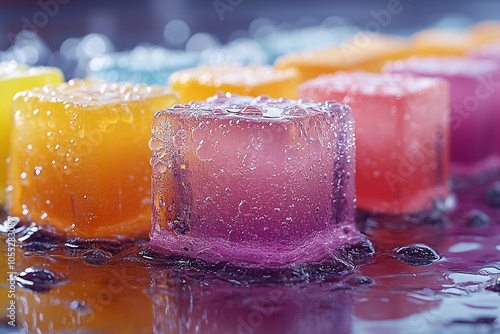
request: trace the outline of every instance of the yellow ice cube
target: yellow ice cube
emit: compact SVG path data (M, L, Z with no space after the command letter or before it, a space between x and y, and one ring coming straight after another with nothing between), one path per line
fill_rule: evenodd
M64 80L62 72L59 69L50 67L34 67L32 68L12 62L4 62L0 64L0 158L0 207L5 203L6 171L6 161L8 154L11 120L11 105L14 95L20 91L48 84L59 84Z

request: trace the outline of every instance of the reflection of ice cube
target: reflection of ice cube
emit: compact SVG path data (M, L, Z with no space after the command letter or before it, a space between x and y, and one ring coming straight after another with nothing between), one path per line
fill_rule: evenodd
M152 301L145 291L149 288L148 272L145 267L129 264L120 266L106 265L90 265L81 261L77 256L69 260L54 256L50 258L38 256L19 256L16 264L21 268L45 268L56 274L66 276L66 280L61 284L54 284L49 292L39 293L26 289L16 289L17 311L16 323L19 329L27 333L101 333L144 334L152 333L153 311ZM78 244L73 246L70 251L80 254L88 251L89 247L82 247ZM89 249L100 249L95 244ZM90 271L92 275L96 279L89 279ZM3 327L0 331L5 334ZM113 248L118 246L111 244Z
M152 288L152 296L154 307L154 333L192 333L194 327L198 333L319 333L323 334L332 333L346 334L351 333L352 325L353 300L348 289L328 288L328 283L320 286L312 285L303 287L298 285L286 286L251 286L235 284L218 280L181 280L161 277L155 279Z

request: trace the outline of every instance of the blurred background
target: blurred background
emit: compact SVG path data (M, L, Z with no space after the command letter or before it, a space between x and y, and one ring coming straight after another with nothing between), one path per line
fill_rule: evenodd
M494 0L469 1L465 0L443 0L439 1L415 0L315 0L309 1L293 0L124 0L0 0L0 60L15 60L32 65L54 65L60 67L68 78L84 75L90 59L110 52L131 49L142 43L148 43L176 50L200 51L225 44L239 38L263 38L277 31L316 26L344 29L342 33L337 30L338 35L346 35L346 28L351 31L379 28L380 32L407 35L426 27L464 28L482 20L491 19L500 20L500 1ZM298 38L307 40L307 31ZM269 63L276 56L271 53ZM268 43L275 43L272 38Z

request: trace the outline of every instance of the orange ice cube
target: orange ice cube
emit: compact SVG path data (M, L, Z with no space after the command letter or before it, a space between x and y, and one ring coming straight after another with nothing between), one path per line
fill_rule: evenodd
M47 84L60 84L63 80L63 75L59 69L50 67L37 67L31 68L12 62L4 62L0 64L0 90L1 94L0 103L0 206L5 203L6 173L6 162L9 147L11 106L12 101L15 94L20 91Z
M480 44L499 43L500 41L500 21L483 21L472 27L469 31L471 35L473 40L476 44Z
M411 49L409 43L403 38L378 34L374 34L358 33L350 39L338 46L328 48L298 52L288 54L277 59L274 65L280 69L296 68L300 71L302 81L308 80L323 74L333 73L339 71L346 71L363 70L373 72L380 72L385 62L389 60L394 60L408 58L411 54Z
M283 70L279 70L269 66L244 66L233 64L224 64L220 65L205 65L189 69L181 70L172 74L170 81L172 88L179 93L182 104L192 101L202 101L214 95L219 92L225 92L255 97L264 94L274 98L296 98L296 90L299 83L299 77L297 72L291 69Z
M86 81L73 81L56 87L48 86L19 93L13 103L12 148L8 173L7 204L9 212L25 221L51 226L70 236L86 238L147 237L150 227L150 154L148 143L153 115L156 111L177 103L177 97L168 88L120 83L111 84Z
M474 46L474 42L470 35L467 32L450 30L428 29L419 32L412 36L412 42L414 50L414 55L419 56L463 56Z

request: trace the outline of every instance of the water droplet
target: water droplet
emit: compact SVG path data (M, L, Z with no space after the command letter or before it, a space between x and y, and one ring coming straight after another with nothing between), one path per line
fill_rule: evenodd
M69 303L70 309L71 309L75 311L87 313L91 312L92 309L90 307L86 306L85 302L80 301L76 300L74 300Z
M196 155L200 161L206 161L212 159L216 152L215 149L215 145L216 144L211 141L207 140L201 140L196 150Z
M239 113L239 114L246 115L261 115L263 114L263 110L256 106L250 105L249 106L245 106Z
M375 281L371 278L366 276L354 276L347 280L348 283L353 286L363 286L370 287L374 285L375 285Z
M156 161L153 166L154 170L158 173L165 173L167 171L167 167L164 163L160 161Z
M112 254L108 252L98 248L95 248L84 251L80 256L81 257L82 261L88 264L96 266L100 266L107 263L112 257Z
M187 134L186 130L182 129L180 129L180 131L179 129L173 138L172 137L173 144L176 149L182 149L185 147L186 143L186 138Z
M163 141L155 137L153 137L149 140L148 144L149 148L153 151L156 151L164 148L164 144Z
M484 228L488 227L490 219L490 217L486 214L478 210L473 210L465 214L465 221L467 226L471 228L477 229Z
M487 190L485 195L487 204L491 207L496 208L500 208L500 182L496 182Z
M340 253L343 257L347 259L352 263L357 265L367 263L371 258L375 252L375 250L372 244L369 240L363 240L353 245L349 244L342 245L339 249Z
M251 213L251 205L245 200L241 200L238 206L238 212L243 215L246 216L250 215Z
M42 167L38 166L36 166L34 170L34 176L38 176L40 175L42 171Z
M401 261L407 263L411 265L418 266L428 265L440 259L439 254L434 250L428 246L423 244L415 244L411 245L405 246L395 249L395 257Z
M487 288L489 290L496 292L500 292L500 277L497 277L495 281L492 285Z
M61 274L56 274L49 270L45 269L40 269L29 267L20 273L15 279L19 286L36 292L48 292L54 286L62 281L65 277Z

